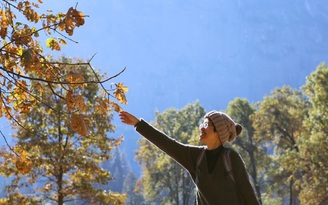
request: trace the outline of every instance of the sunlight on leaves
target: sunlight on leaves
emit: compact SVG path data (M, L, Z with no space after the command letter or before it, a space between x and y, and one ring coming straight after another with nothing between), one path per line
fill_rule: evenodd
M48 38L46 41L46 46L52 50L55 50L60 51L61 49L60 45L59 44L55 38Z
M83 96L79 95L73 95L73 93L70 89L66 94L66 99L67 109L69 110L73 110L77 109L81 111L82 112L86 111L86 107Z
M122 84L124 83L117 83L119 84L114 84L116 85L116 89L114 93L115 97L120 103L124 103L127 104L127 102L125 94L128 90L128 88L127 87Z
M118 104L112 101L110 101L110 106L117 112L119 112L123 110Z
M69 85L71 88L79 87L83 87L83 82L85 82L85 80L82 74L75 72L70 72L65 76L66 80L70 83L74 83Z
M73 114L71 117L71 128L75 131L81 136L87 136L88 134L88 128L89 120L82 114Z
M16 167L18 171L22 174L26 174L29 173L32 167L32 161L28 158L26 156L26 152L24 151L22 151L20 156L17 160L16 163Z
M82 12L78 11L72 7L70 7L66 15L65 22L66 26L65 30L68 35L72 36L73 34L74 28L83 25L85 21L84 20L84 16Z

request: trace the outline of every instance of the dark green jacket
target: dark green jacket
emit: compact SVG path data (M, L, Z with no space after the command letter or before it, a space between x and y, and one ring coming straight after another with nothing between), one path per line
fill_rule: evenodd
M232 183L225 172L221 153L225 147L221 146L217 151L220 152L213 171L209 174L207 159L205 154L199 166L198 177L199 179L197 195L197 204L204 205L241 205L236 189L238 187L242 199L245 205L257 205L259 204L249 180L244 163L239 154L234 151L231 151L230 156L233 169L233 173L236 181L236 186ZM142 120L136 124L136 131L139 133L166 153L176 161L188 171L195 183L197 169L196 164L197 164L197 160L204 146L194 146L183 144L171 138L162 132L153 127L143 120Z

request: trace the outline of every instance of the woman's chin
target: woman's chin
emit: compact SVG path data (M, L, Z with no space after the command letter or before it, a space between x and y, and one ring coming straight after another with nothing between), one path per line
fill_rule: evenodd
M199 141L202 142L204 141L205 137L206 136L201 134L199 137Z

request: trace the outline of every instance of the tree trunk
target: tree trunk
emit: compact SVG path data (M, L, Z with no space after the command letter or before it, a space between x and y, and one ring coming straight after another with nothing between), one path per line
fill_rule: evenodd
M58 185L58 191L57 189L58 197L58 205L63 205L64 203L64 197L62 191L62 173L60 173L58 177L57 183Z
M290 183L290 188L289 186L290 190L290 205L293 205L293 181L291 178Z

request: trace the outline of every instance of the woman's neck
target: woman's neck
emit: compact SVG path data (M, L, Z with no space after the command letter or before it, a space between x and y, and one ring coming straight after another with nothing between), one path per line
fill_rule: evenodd
M222 144L219 140L214 143L211 143L207 144L207 149L209 150L213 150L223 145Z

